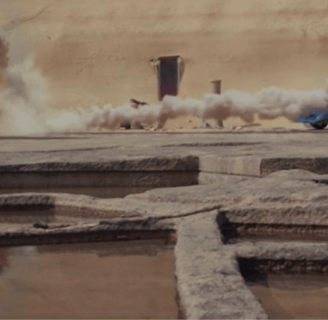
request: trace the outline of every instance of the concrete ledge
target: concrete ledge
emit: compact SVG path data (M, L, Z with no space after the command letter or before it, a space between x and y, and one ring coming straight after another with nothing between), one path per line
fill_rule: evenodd
M176 260L176 272L178 283L178 289L185 311L187 318L192 319L268 319L258 300L247 288L242 277L239 272L237 263L234 252L229 250L229 246L222 245L220 233L215 222L216 211L200 215L193 216L179 220L177 227L177 244L175 248Z
M262 158L258 157L253 157L249 156L245 157L219 157L211 155L205 156L200 156L199 169L202 172L207 172L216 173L237 175L256 176L261 176L260 166Z
M200 171L198 175L198 185L208 185L212 184L221 185L225 185L233 183L234 183L236 184L246 180L245 179L261 178L259 177L247 177L239 175L231 175L218 173L208 172L204 172Z
M263 177L277 171L298 169L320 174L328 174L328 158L313 158L301 157L295 158L291 157L281 158L271 158L247 156L243 157L223 157L211 155L206 155L204 156L200 156L199 169L202 172L222 174L239 175L259 177Z
M233 247L237 257L239 258L258 259L278 260L282 259L291 260L307 260L311 261L318 260L328 260L328 245L324 243L304 243L295 241L293 242L276 243L270 242L264 242L252 243L248 242L240 243L233 245L228 245Z
M301 157L271 158L256 156L225 157L213 155L202 155L198 156L192 156L165 158L157 157L149 158L112 160L107 162L47 162L17 165L6 165L0 166L1 181L0 188L12 188L73 187L117 187L132 186L157 187L184 186L198 184L202 184L221 183L222 178L214 175L234 175L256 177L263 177L278 171L299 169L319 174L328 174L328 158L311 158Z
M286 170L299 169L308 171L319 174L328 174L328 158L309 158L303 157L305 158L266 158L262 159L260 169L261 176L265 176L271 173L282 170Z
M291 224L296 225L328 225L328 204L323 203L321 204L304 203L284 204L275 203L275 204L258 205L254 206L250 205L249 206L241 205L229 206L219 210L218 213L218 220L226 219L228 223L261 224L276 224L287 225Z
M52 171L48 172L47 171L41 172L32 171L30 172L1 172L0 188L4 189L35 188L86 188L109 187L118 187L122 188L127 187L143 187L156 188L165 187L188 186L198 184L198 171L155 171L135 172L137 171L125 172L106 171L92 172L62 171L56 172Z
M129 159L113 160L104 162L100 161L96 162L43 162L30 164L12 165L4 165L0 166L0 173L31 172L107 172L105 171L114 172L132 172L165 171L198 171L199 165L199 159L195 156L188 156L184 157L172 157L168 158L164 157L157 157L133 159L134 158Z
M174 225L161 222L155 222L143 219L128 221L130 220L115 219L117 220L72 224L50 224L45 228L34 228L31 224L30 226L18 227L5 232L0 232L0 246L14 246L46 244L74 243L75 242L87 242L110 241L144 239L166 239L170 242L175 243L176 239Z
M148 187L152 188L167 187L186 186L198 184L198 174L199 162L198 157L191 156L181 157L176 157L168 158L162 157L114 160L106 162L46 162L18 165L10 165L0 166L0 188L4 189L25 188L75 188L84 187L88 188L103 187Z
M48 193L25 193L23 194L0 195L0 214L5 211L26 210L34 210L38 207L45 210L52 209L55 214L73 217L90 218L100 218L105 219L114 218L151 217L155 219L161 219L177 218L187 216L218 209L223 206L220 204L213 204L207 205L202 203L198 204L193 203L189 204L180 205L176 203L170 203L164 202L160 203L156 202L148 201L144 199L129 198L103 199L80 195Z
M37 211L34 209L48 210L52 210L53 214L79 218L112 219L125 217L125 218L145 216L152 214L150 213L156 214L156 204L153 205L135 200L131 201L123 199L106 199L94 198L89 196L65 194L47 193L23 193L25 194L0 195L0 214L6 211L8 212L23 211ZM163 208L159 208L161 213L162 210L166 213Z

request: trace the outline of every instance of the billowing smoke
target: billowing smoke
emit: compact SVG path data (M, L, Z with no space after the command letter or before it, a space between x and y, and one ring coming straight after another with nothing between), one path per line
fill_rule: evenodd
M134 123L140 123L145 126L154 124L154 123L158 122L160 127L169 119L173 119L185 115L192 115L201 116L205 107L205 102L190 99L182 100L176 97L166 96L160 104L156 105L145 105L141 106L137 109L133 108L129 105L114 108L112 105L106 105L101 108L95 106L91 112L87 112L79 109L79 114L87 130L93 127L112 129L116 129L124 124L129 123L133 126Z
M23 62L23 63L8 67L3 71L7 84L8 84L6 88L0 91L0 102L1 120L0 118L1 133L17 134L42 133L46 131L45 124L42 118L42 113L43 107L47 100L45 83L38 73L33 70L33 65L30 59Z
M230 91L221 95L212 94L204 95L204 99L206 103L206 107L203 116L205 118L213 118L223 120L233 116L237 116L241 118L246 122L251 123L254 119L255 115L258 115L260 119L275 119L279 117L284 117L293 122L297 122L300 117L307 114L311 109L322 110L328 108L328 93L327 89L315 89L306 91L286 90L274 87L264 89L253 96L248 94L236 91Z
M197 116L203 119L210 119L225 120L231 117L239 117L247 123L253 122L256 114L261 119L275 119L279 117L284 117L293 122L297 122L300 117L307 114L311 109L322 110L328 108L328 91L325 89L316 89L307 91L285 90L273 87L272 88L264 89L253 96L248 94L236 91L230 91L222 95L214 94L206 94L203 101L191 99L180 100L178 97L166 96L159 105L140 106L139 109L134 109L128 106L119 107L114 109L110 106L95 109L90 113L84 113L84 123L87 123L88 128L96 126L111 129L116 129L123 123L127 122L131 123L136 122L140 122L146 124L159 123L159 127L162 127L166 120L176 118L180 116L188 115Z
M63 132L73 130L83 130L84 126L79 121L79 116L76 110L60 112L56 111L49 111L47 105L51 98L48 89L46 80L34 66L32 56L25 56L24 50L20 50L19 45L19 41L9 47L7 42L0 39L0 69L0 74L4 78L5 86L0 86L0 134L11 135L41 134L53 132Z
M50 97L47 87L47 82L33 65L32 58L17 59L13 61L3 54L5 50L2 45L2 57L0 51L0 65L7 84L6 88L0 90L0 134L21 135L25 134L78 131L85 131L94 128L105 128L114 130L123 125L140 123L144 126L151 125L158 122L158 127L162 127L166 120L185 115L191 115L206 119L226 120L230 117L239 117L248 123L252 123L256 114L262 119L275 119L282 116L294 122L298 120L300 116L306 115L311 109L321 110L328 107L328 93L326 89L318 89L306 91L286 90L273 87L263 90L252 96L238 91L230 91L222 95L212 94L205 94L203 100L186 99L182 100L177 97L166 96L160 104L154 105L144 105L134 108L127 104L119 107L114 107L109 104L102 107L94 107L89 111L81 109L59 110L52 110L46 107Z

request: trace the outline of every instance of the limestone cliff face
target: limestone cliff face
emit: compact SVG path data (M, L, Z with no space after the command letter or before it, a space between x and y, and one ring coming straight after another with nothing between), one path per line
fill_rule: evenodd
M116 104L126 103L132 98L153 103L157 101L157 80L149 59L167 55L181 55L185 62L185 70L180 89L179 97L202 98L203 94L212 91L210 80L223 79L222 91L235 89L252 93L264 87L273 85L285 88L305 89L325 86L328 73L328 2L324 0L290 0L280 1L250 0L83 0L2 0L0 4L0 31L10 41L23 39L19 50L34 52L36 64L50 83L53 96L53 104L60 107L109 103Z

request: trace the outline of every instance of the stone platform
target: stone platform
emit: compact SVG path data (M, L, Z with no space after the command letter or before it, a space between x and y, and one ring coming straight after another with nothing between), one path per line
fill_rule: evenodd
M133 132L129 133L84 133L58 134L45 137L0 137L0 188L48 187L53 182L57 187L77 184L90 187L122 186L146 184L153 185L155 189L141 194L133 194L121 199L100 199L79 195L39 193L0 195L0 211L20 207L36 207L51 208L58 215L70 215L82 218L78 225L71 222L63 226L41 230L25 225L0 227L0 244L9 245L9 240L31 239L36 235L78 232L92 228L93 232L106 229L106 222L120 225L135 221L137 228L175 230L177 236L176 255L176 271L179 292L188 318L268 318L259 302L246 287L239 272L236 257L241 256L269 255L296 257L311 258L328 257L327 245L308 246L303 244L286 248L244 245L229 246L224 245L217 221L220 214L237 223L289 224L328 226L328 131L269 130L265 131L186 133ZM153 178L160 173L168 180ZM148 182L141 182L144 176L149 176ZM123 173L135 174L124 179Z

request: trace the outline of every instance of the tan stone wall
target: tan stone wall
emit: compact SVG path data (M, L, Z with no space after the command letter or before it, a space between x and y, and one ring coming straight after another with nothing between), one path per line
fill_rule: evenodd
M180 97L202 98L203 94L212 91L211 80L222 79L222 92L233 89L252 93L264 87L273 85L285 88L305 89L325 86L328 73L328 2L324 0L291 0L279 1L257 0L105 0L67 0L63 1L45 0L12 0L0 2L0 29L5 32L9 40L24 38L26 49L35 53L37 65L49 80L54 97L53 104L60 107L109 103L120 104L128 102L130 98L151 102L157 102L157 80L148 60L159 56L180 54L185 59L185 72L181 84Z

